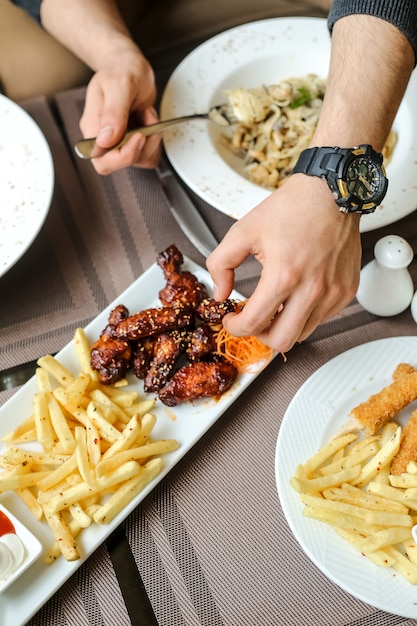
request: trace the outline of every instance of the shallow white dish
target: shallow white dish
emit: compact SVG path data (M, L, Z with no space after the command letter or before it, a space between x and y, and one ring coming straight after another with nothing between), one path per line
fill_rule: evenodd
M417 367L417 337L392 337L364 344L339 355L317 370L302 386L292 400L286 412L278 435L275 466L278 492L283 511L295 537L309 558L329 579L356 598L384 611L410 618L417 618L416 588L391 569L376 566L343 539L326 524L302 516L303 503L289 483L297 465L305 461L333 436L346 419L349 410L392 381L392 373L398 363L405 361ZM415 402L398 416L403 426L415 407Z
M258 87L263 84L271 84L291 76L302 76L310 72L327 77L330 48L330 41L326 20L321 18L290 17L262 20L230 29L212 38L198 47L181 62L169 79L161 101L161 119L182 115L205 112L212 106L226 101L224 90L236 87ZM197 121L179 126L164 132L164 145L169 159L178 174L193 191L211 205L232 218L239 219L269 195L269 191L247 180L243 175L242 161L220 145L222 130L211 122ZM405 97L393 125L398 134L398 142L391 162L386 169L390 181L387 194L382 206L374 214L361 217L361 233L393 223L417 209L417 123L414 112L417 95L417 75L413 73Z
M179 450L163 456L164 469L158 477L108 525L93 524L82 532L80 547L86 558L94 551L215 422L256 377L262 369L255 367L256 374L240 374L234 386L218 400L211 399L201 400L193 404L188 403L169 409L158 402L152 411L157 417L157 424L152 432L155 438L176 438L180 444ZM0 597L0 624L7 626L23 626L80 566L85 559L70 563L61 558L52 565L45 566L42 558ZM110 311L118 304L123 304L133 313L159 304L158 291L166 284L161 270L155 263L92 322L86 328L87 336L91 343L97 338L106 325ZM36 390L36 381L32 377L0 410L0 439L31 413L32 398ZM2 494L2 501L40 540L45 551L50 547L52 540L50 532L45 522L37 522L13 492ZM74 373L79 372L79 364L72 341L56 357ZM191 271L210 289L212 284L208 272L186 258L182 269ZM131 388L143 393L143 383L132 376L130 380L132 384ZM231 297L242 299L235 291ZM0 455L5 445L0 443Z
M23 544L24 550L24 555L23 560L19 567L14 571L5 579L0 579L0 594L4 591L22 575L37 559L40 555L42 550L41 544L38 540L7 508L0 504L0 511L6 515L12 523L16 532L16 534Z
M0 277L6 273L23 255L34 241L43 225L49 211L54 185L54 166L49 146L41 130L32 118L19 106L5 96L0 95L0 265Z

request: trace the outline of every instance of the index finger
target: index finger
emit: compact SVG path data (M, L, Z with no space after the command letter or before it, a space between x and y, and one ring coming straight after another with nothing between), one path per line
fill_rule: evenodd
M268 330L276 315L281 308L286 294L282 293L274 287L273 281L268 278L263 271L255 290L250 298L246 301L245 305L239 313L235 314L228 314L223 320L223 324L230 333L236 336L248 336L252 335L257 336Z
M80 120L80 129L85 137L97 137L97 144L103 147L110 147L118 142L123 135L127 127L132 99L129 93L121 89L114 79L99 79L96 74L91 80L87 88L84 110Z

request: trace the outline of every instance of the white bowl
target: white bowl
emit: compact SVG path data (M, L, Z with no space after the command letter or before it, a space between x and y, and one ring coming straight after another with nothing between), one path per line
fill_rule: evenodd
M24 552L23 559L19 566L8 574L4 579L0 579L0 594L4 591L22 575L38 558L42 551L42 546L39 540L5 507L0 504L0 512L7 516L13 525L16 534L23 545Z
M301 77L311 73L327 78L330 53L330 39L325 18L289 17L261 20L233 28L217 35L196 48L175 69L168 82L161 101L161 119L196 113L204 113L212 106L226 101L225 90L238 87L251 88L274 84L288 77ZM164 132L163 140L168 159L184 183L210 205L234 219L240 219L269 195L270 191L248 180L243 173L243 162L222 145L221 138L222 130L211 122L200 120L174 127ZM417 95L417 74L413 74L393 125L398 135L398 141L387 169L389 181L388 191L383 203L374 214L362 216L360 224L361 232L370 231L395 222L416 209L417 152L417 119L414 112Z

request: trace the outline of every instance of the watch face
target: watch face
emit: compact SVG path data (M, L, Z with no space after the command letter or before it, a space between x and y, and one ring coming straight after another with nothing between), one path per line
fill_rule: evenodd
M373 200L378 196L385 179L380 167L372 160L365 156L358 156L349 163L346 173L346 185L349 193L357 198L362 203L366 203Z

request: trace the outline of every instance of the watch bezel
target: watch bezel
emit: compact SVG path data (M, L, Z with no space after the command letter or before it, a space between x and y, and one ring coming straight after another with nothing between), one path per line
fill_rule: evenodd
M385 168L383 162L383 155L376 152L369 144L363 144L350 150L349 153L342 159L337 170L333 175L330 171L327 178L329 185L332 190L337 192L336 203L342 212L368 214L374 212L381 203L386 194L388 183ZM365 202L353 193L350 192L347 185L347 173L350 166L358 157L365 158L369 160L380 171L379 184L379 188L373 195L372 199Z

